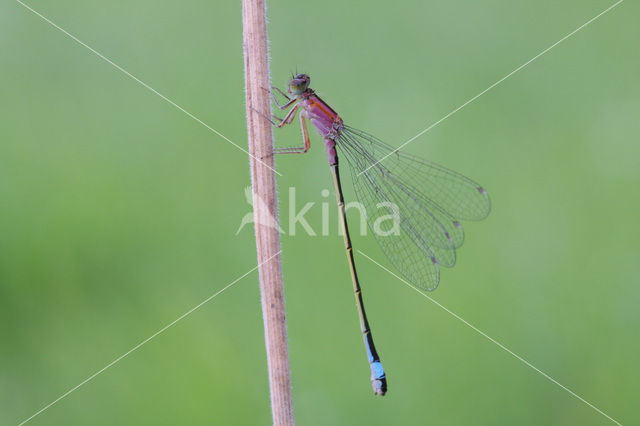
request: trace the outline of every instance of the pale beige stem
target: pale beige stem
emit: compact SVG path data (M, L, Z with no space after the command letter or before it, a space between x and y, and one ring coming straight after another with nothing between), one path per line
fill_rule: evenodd
M270 117L270 102L268 89L270 85L266 28L266 9L264 0L243 0L243 28L248 139L250 157L255 229L260 285L271 399L273 421L274 425L293 425L294 421L287 339L280 247L278 212L276 186L273 157L273 138L271 124L258 112Z

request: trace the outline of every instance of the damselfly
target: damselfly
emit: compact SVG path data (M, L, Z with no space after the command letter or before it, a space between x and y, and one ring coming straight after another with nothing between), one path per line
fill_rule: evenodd
M339 115L309 88L310 78L307 74L298 74L290 80L287 92L273 88L288 100L282 106L272 92L272 97L281 110L290 109L285 117L277 122L269 119L273 125L280 128L293 122L295 115L299 111L304 146L275 149L275 153L305 153L311 148L306 119L311 122L323 138L333 177L348 260L365 347L370 365L372 384L375 394L384 395L387 390L386 375L376 351L364 307L361 290L355 267L351 241L348 230L338 165L338 153L343 154L350 166L357 198L365 207L367 222L386 256L409 282L419 288L429 291L434 290L439 282L439 266L452 267L456 261L456 249L463 244L464 234L460 221L467 220L476 221L485 218L490 210L490 199L484 188L466 177L429 161L400 152L367 133L345 125ZM395 218L398 232L380 232L378 220L385 216Z

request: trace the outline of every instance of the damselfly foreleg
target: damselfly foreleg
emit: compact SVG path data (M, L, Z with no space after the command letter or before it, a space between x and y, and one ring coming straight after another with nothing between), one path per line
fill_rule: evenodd
M275 95L271 91L270 93L274 101L278 107L279 109L284 110L286 109L293 104L296 100L297 99L290 99L289 96L280 89L272 85L272 89L274 89L286 99L287 99L287 103L283 105L280 104L277 99Z
M275 127L281 128L288 124L291 124L299 107L300 106L296 105L288 113L284 118L280 118L274 115L273 114L271 119L261 112L252 107L252 109L259 114L268 121ZM272 118L274 118L280 122L275 122Z
M272 90L273 89L283 96L287 101L285 104L280 104L280 103L272 91L268 89L264 88L262 89L266 91L271 95L272 99L280 110L285 110L295 103L298 99L292 99L285 93L280 89L274 86L272 86Z

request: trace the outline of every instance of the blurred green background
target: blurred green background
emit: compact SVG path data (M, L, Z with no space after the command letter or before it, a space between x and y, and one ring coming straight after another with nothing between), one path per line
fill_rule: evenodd
M247 156L14 1L0 5L0 424L20 422L257 264L251 227L234 235L249 208L243 192L249 181ZM640 143L640 61L638 51L640 5L627 0L405 148L480 181L492 195L493 211L485 222L466 225L467 237L455 269L443 271L440 288L431 296L623 424L639 424L640 294ZM293 392L297 422L303 425L612 424L608 420L361 256L356 257L373 330L389 379L390 392L381 400L371 392L345 256L332 203L330 237L282 236ZM268 9L273 82L282 88L295 69L311 74L312 86L351 124L398 146L614 3L607 1L398 1L272 1ZM271 418L257 276L255 272L31 421L32 425L195 424L270 424ZM243 147L246 143L240 2L118 0L106 2L32 0L32 7ZM322 190L332 185L321 140L314 134L310 155L277 159L283 223L288 220L288 187L297 187L296 205L316 202L307 217L314 229L320 229ZM354 246L388 266L373 237L354 237ZM277 132L278 146L299 144L298 128ZM346 198L354 198L347 182Z

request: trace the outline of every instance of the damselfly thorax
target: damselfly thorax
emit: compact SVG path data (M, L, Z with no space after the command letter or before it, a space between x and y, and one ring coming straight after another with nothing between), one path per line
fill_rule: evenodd
M335 146L344 128L344 124L342 118L311 89L307 89L306 93L301 101L302 110L301 115L308 119L317 130L323 138L324 143L330 165L337 164L337 154Z

